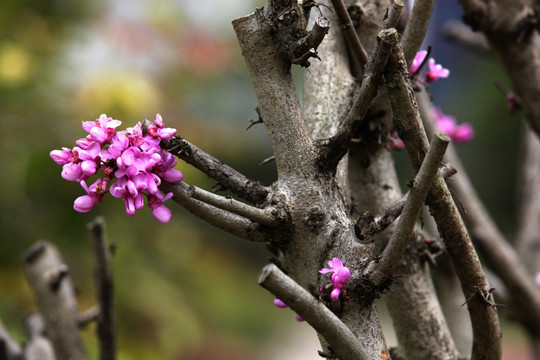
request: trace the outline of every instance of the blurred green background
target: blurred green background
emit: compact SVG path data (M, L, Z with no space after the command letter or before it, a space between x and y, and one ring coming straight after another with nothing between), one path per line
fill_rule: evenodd
M272 153L261 124L245 132L250 119L257 119L255 96L230 23L233 19L247 14L264 2L246 0L212 1L178 0L130 1L0 0L0 163L4 172L0 179L0 317L18 340L23 340L21 320L36 307L22 274L21 256L37 239L46 239L57 245L66 260L78 290L81 310L94 305L90 249L86 225L100 214L107 219L109 240L118 246L114 259L120 359L281 359L316 358L316 337L306 324L297 324L291 311L274 308L271 295L256 284L259 269L268 261L264 247L221 233L170 202L174 217L166 226L155 221L148 210L139 211L133 219L126 216L121 200L106 197L91 213L79 214L72 209L73 200L83 193L79 185L60 178L61 167L49 159L50 150L74 146L74 140L85 136L80 122L94 119L103 113L123 121L122 129L160 112L167 126L175 127L183 137L266 186L276 178L273 165L257 166ZM516 174L519 155L520 118L508 116L503 96L492 86L494 79L505 79L497 63L442 43L433 49L437 60L452 71L450 78L433 85L431 91L442 110L476 126L477 138L459 149L483 198L508 235L515 231ZM209 189L216 183L185 164L178 164L187 182ZM403 154L395 154L404 185L412 175ZM95 359L94 332L92 327L82 333ZM431 45L441 43L437 35L442 19L433 25ZM303 343L295 356L288 348ZM453 14L443 8L437 13Z

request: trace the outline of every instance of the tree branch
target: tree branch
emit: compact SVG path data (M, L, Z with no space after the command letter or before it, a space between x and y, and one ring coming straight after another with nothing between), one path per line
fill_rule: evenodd
M96 331L99 345L100 360L114 360L116 357L116 325L114 299L114 284L110 250L107 243L105 228L105 221L103 217L97 217L93 222L88 225L91 237L94 262L94 278L97 298L99 305L99 313Z
M420 48L424 39L431 18L431 14L433 9L434 0L416 0L413 7L402 38L401 42L404 54L404 57L407 63L407 68L409 68L416 54Z
M425 198L430 188L450 139L447 135L441 133L437 133L421 165L413 184L410 189L404 206L393 234L388 244L385 248L380 258L370 263L365 270L363 279L377 288L391 275L399 260L414 237L414 230L418 218L423 207Z
M262 242L270 241L266 235L259 231L259 224L241 216L220 209L195 199L188 195L187 191L190 187L184 182L177 184L171 184L163 182L160 187L164 192L173 192L173 200L195 215L212 225L236 236L253 241Z
M494 271L508 289L516 313L520 314L519 318L525 324L528 329L535 329L535 332L540 333L540 290L533 280L531 275L527 270L515 250L497 226L478 196L458 156L451 145L445 156L445 161L450 161L460 170L453 180L450 185L455 195L463 205L460 209L464 221L475 245L488 267ZM418 98L423 120L426 125L435 128L435 121L430 110L430 103L427 92L420 92Z
M67 267L55 247L47 242L39 241L25 254L24 259L26 277L33 292L40 312L43 317L47 333L53 345L58 360L71 359L89 359L78 331L78 316L77 305L72 284L68 274Z
M394 28L396 27L398 23L401 16L402 10L404 6L403 2L400 0L393 0L392 2L392 6L389 10L384 20L383 25L384 29Z
M405 195L382 212L375 216L374 216L369 212L362 213L355 223L355 234L359 240L369 242L371 237L372 237L383 231L400 216L406 202L408 196L408 192ZM457 171L449 162L440 169L445 180L457 173Z
M179 136L175 136L166 140L162 140L161 144L162 148L193 166L207 175L216 180L219 184L228 189L236 195L254 204L262 204L266 199L269 191L259 183L249 179L242 174L197 147ZM143 131L145 131L150 123L147 119L143 124Z
M303 12L296 1L277 2L270 1L261 9L257 9L254 13L234 20L233 25L236 34L257 95L259 111L265 125L275 157L279 179L290 178L297 175L305 176L312 171L315 161L315 149L306 127L300 103L296 91L290 70L291 64L290 55L287 49L296 44L297 40L295 36L305 33L305 23L302 17Z
M214 194L192 185L187 188L187 195L195 199L216 207L241 216L265 226L275 226L279 223L279 219L277 215L277 209L272 208L266 209L259 209L241 202L234 199L221 196Z
M33 313L26 317L24 321L24 327L28 341L28 342L24 348L24 355L21 359L28 360L56 360L55 351L51 342L45 335L46 331L43 318L40 313ZM62 359L59 355L58 359ZM7 359L11 360L11 358Z
M355 59L363 66L368 62L368 57L366 52L361 43L351 19L349 14L344 4L343 0L332 0L332 3L337 15L341 22L341 27L344 33L347 42Z
M435 220L440 234L444 240L449 254L461 284L467 303L473 327L474 340L472 352L472 359L495 359L501 356L500 330L497 312L491 300L491 290L481 267L480 262L472 244L462 219L442 176L438 174L435 179L426 201ZM386 83L394 114L394 123L399 136L404 142L412 164L415 169L419 169L428 147L427 138L417 108L414 92L407 76L407 64L398 45L390 56L385 74Z
M12 338L7 330L0 319L0 359L5 359L9 360L14 359L19 359L22 354L22 350L20 345Z
M321 151L319 163L323 169L335 169L339 161L346 153L349 147L350 141L365 115L372 101L376 96L382 75L390 53L398 40L398 35L396 29L385 29L379 33L377 40L377 44L369 59L364 75L359 93L347 115L337 130L336 134L321 148Z
M275 264L269 264L262 269L259 278L258 283L286 304L312 326L318 333L322 335L335 352L338 357L343 360L368 360L369 358L360 345L358 340L348 327L321 302L314 297L306 290L285 274Z

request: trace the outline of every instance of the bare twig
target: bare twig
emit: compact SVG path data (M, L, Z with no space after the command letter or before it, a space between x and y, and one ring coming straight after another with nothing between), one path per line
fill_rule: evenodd
M403 35L401 43L403 48L404 56L407 63L407 68L409 68L424 39L430 20L433 8L434 0L416 0L412 10Z
M231 198L220 196L192 185L188 187L187 192L188 195L195 199L216 207L244 217L262 225L271 226L276 226L279 222L276 209L262 209L251 206Z
M402 10L404 6L403 2L400 0L393 0L392 2L392 6L388 11L387 15L384 20L383 26L385 29L394 28L396 27L398 23L401 16Z
M187 194L189 187L184 181L178 184L163 183L160 187L163 191L173 193L173 199L187 210L209 223L227 232L245 239L260 242L265 242L268 240L265 234L258 230L259 224L246 218L215 207L193 198Z
M55 247L47 242L41 241L33 245L31 249L25 254L24 260L26 276L33 292L40 312L43 317L47 334L54 348L58 360L69 359L89 359L78 331L78 315L77 304L72 284L68 275L61 275L67 268Z
M78 317L78 323L80 328L83 329L88 326L91 322L97 321L100 314L99 308L98 306L94 306L90 308L89 308L83 312L80 313Z
M322 42L330 27L330 23L325 17L321 16L316 19L316 20L312 29L304 38L299 41L297 46L294 52L295 55L292 63L300 65L304 67L309 67L309 59L313 57L318 58L317 49L321 42Z
M466 298L473 298L467 303L473 327L474 341L472 352L472 359L491 359L500 358L501 354L500 331L499 322L496 310L482 298L481 294L489 291L490 287L484 274L479 260L462 219L442 176L438 174L435 179L426 201L435 220L440 234L444 240ZM410 159L414 168L419 169L428 147L428 141L418 111L413 90L407 75L406 63L402 55L399 44L390 56L385 76L388 91L394 114L394 124L400 137L404 142Z
M97 335L99 346L100 360L114 360L116 357L116 325L114 299L114 291L113 272L111 262L111 256L106 237L105 226L105 221L103 217L98 217L93 222L88 225L92 245L94 261L94 278L99 306L99 312L97 328Z
M377 40L377 44L369 59L359 93L346 117L340 125L336 133L322 149L320 163L322 168L332 169L336 167L339 161L346 153L349 147L349 143L354 134L364 117L368 109L378 90L380 80L388 59L390 53L398 40L398 35L396 29L385 29L379 33Z
M318 333L322 335L335 352L338 357L343 360L368 360L369 358L361 346L361 342L357 339L349 328L333 313L326 306L284 273L275 264L269 264L262 269L259 278L258 283L286 304L312 326Z
M487 39L483 34L478 32L474 32L471 28L460 21L453 20L445 23L443 27L443 33L446 38L459 44L471 50L479 52L484 54L490 52L490 47Z
M362 241L370 241L370 238L383 231L399 217L407 200L408 192L401 198L382 212L375 216L368 212L364 212L357 220L355 224L355 233L358 239ZM449 162L440 169L445 180L458 172Z
M446 135L441 133L437 133L424 159L412 186L408 194L406 201L394 232L388 244L385 248L380 258L370 263L364 272L364 278L376 287L381 285L392 273L403 253L414 237L414 230L418 218L421 212L425 198L429 190L445 151L451 139Z
M355 58L363 65L367 64L368 57L366 52L362 45L354 27L352 21L346 8L344 4L343 0L332 0L332 3L336 12L336 13L342 24L342 29L344 33L346 40Z
M167 140L162 140L161 146L167 151L188 163L217 181L223 186L238 196L255 204L260 204L264 202L268 194L268 190L259 183L249 179L242 174L215 158L179 136L175 136ZM147 119L143 124L143 129L146 129L150 123Z

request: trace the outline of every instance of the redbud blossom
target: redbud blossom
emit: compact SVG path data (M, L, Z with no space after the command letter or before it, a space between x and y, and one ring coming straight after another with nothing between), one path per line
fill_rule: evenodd
M274 301L274 305L278 307L279 308L287 308L288 306L281 300L277 298L275 298ZM301 322L305 320L300 316L301 315L296 314L296 321Z
M456 120L453 116L445 115L439 108L435 107L433 109L433 114L438 130L444 133L450 137L453 142L458 143L465 143L473 139L475 134L472 125L469 123L463 123L458 125Z
M331 293L331 298L333 301L337 301L344 286L350 279L351 274L349 268L345 267L339 258L334 258L328 261L330 268L324 268L318 271L322 274L331 273L330 277L332 284L334 288Z
M441 65L436 63L434 59L430 58L428 61L428 66L429 70L424 74L424 78L420 81L419 80L420 84L427 83L431 84L435 81L440 78L447 78L450 74L449 70L445 68ZM409 69L410 74L414 79L418 79L418 75L421 69L421 67L424 63L428 52L424 50L418 52L413 60L411 65Z
M171 128L165 128L161 117L158 113L154 122L151 126L152 132L144 136L140 123L123 131L118 132L114 129L122 123L118 120L114 120L104 114L94 121L87 121L82 124L83 129L90 134L84 138L76 141L77 146L71 150L67 148L51 151L50 156L58 165L63 165L62 176L66 180L79 182L87 194L77 198L74 203L74 210L81 212L87 212L93 209L96 203L101 201L104 194L110 192L112 196L123 199L126 213L130 216L144 207L144 197L148 198L148 205L151 209L153 217L160 222L168 222L171 217L171 211L162 204L172 197L172 193L164 194L158 188L161 183L162 179L170 183L178 183L183 179L183 175L180 171L173 169L176 164L176 158L162 149L160 143L162 139L168 139L176 134L176 130ZM88 187L85 180L96 174L101 170L104 175Z

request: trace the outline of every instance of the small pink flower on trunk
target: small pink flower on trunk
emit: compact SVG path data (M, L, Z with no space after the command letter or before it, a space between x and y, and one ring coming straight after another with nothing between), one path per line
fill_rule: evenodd
M454 117L444 114L439 108L435 107L433 109L433 114L438 130L444 133L450 137L453 142L458 143L464 143L468 142L473 139L475 134L474 129L470 123L463 123L458 125L457 121Z
M318 271L322 274L331 273L330 277L332 284L334 288L331 293L331 298L334 302L338 300L344 285L350 280L351 274L349 268L345 267L339 258L334 258L328 261L330 268L324 268Z

